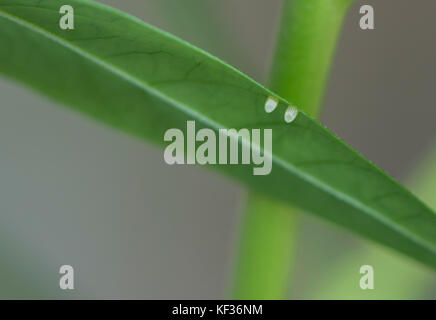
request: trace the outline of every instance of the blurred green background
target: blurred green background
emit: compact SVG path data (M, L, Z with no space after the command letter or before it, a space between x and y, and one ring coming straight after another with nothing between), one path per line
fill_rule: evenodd
M62 298L220 299L228 297L240 219L246 193L239 185L204 168L184 166L167 166L163 160L163 151L64 108L5 78L0 78L0 298ZM434 17L436 2L401 0L358 0L352 7L346 20L333 66L323 110L323 123L365 156L412 189L432 206L436 207L433 188L436 184L436 154L432 153L435 137L434 121L436 110L433 96L436 72L436 28ZM370 244L337 227L306 215L301 225L294 277L288 298L412 298L436 298L436 273L404 257ZM281 0L107 0L100 1L137 16L214 54L260 82L265 84L271 61L280 15ZM375 7L376 30L362 31L359 27L359 6L369 3ZM59 290L59 266L69 264L75 268L75 291ZM375 270L375 290L362 291L359 287L359 267L365 264L373 265Z

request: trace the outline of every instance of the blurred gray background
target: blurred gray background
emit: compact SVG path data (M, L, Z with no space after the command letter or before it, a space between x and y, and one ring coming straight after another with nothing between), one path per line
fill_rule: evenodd
M8 79L0 78L0 298L181 298L214 299L227 297L234 253L245 192L238 184L202 167L169 166L164 163L162 150L71 111ZM360 152L396 178L403 181L435 139L436 20L436 1L420 0L356 1L350 11L340 41L327 92L322 120L328 127ZM179 36L213 53L265 84L273 51L281 4L278 0L104 0L109 4ZM302 280L309 281L319 266L319 254L331 255L334 244L354 246L354 237L308 217L303 224L301 233L312 234L306 240L308 249L300 256L298 270ZM75 269L76 289L71 292L58 290L59 266L70 263ZM374 5L376 30L362 31L359 27L359 7L364 4ZM192 20L192 9L200 10Z

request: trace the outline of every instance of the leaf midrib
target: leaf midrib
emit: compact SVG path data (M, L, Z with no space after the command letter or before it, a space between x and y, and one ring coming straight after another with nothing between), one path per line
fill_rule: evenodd
M182 103L169 97L143 80L141 80L93 54L39 26L24 20L12 14L0 9L0 16L6 19L18 24L51 40L62 46L71 50L81 56L88 59L106 70L119 76L126 81L156 97L162 99L182 112L193 117L217 130L227 127L194 110ZM309 174L301 170L299 171L296 167L277 156L273 156L272 153L258 146L259 149L263 150L265 155L271 157L272 161L287 170L298 176L307 182L312 184L334 197L347 203L353 207L356 207L369 214L375 219L405 236L410 240L426 248L436 255L436 250L430 241L417 237L414 233L396 225L393 219L386 218L377 211L358 200L334 189L324 182ZM199 52L211 57L215 60L224 64L221 60L203 51L193 47ZM242 138L241 139L242 144L252 148L250 142ZM140 24L143 22L138 19L125 15L136 23ZM253 82L252 80L240 71L229 66L247 79ZM268 91L269 90L256 83L259 86ZM104 9L108 9L103 6Z

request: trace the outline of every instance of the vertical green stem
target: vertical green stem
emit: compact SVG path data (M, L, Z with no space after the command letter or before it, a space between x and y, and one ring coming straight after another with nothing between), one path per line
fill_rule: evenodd
M290 101L309 114L315 117L318 115L326 84L326 80L328 75L335 49L338 36L340 32L344 17L348 7L352 0L284 0L283 13L270 80L271 89Z
M347 8L353 0L284 0L282 12L282 19L271 73L270 84L271 89L309 114L316 117L318 113L337 40ZM298 224L298 210L257 194L250 194L243 219L241 239L233 289L233 299L281 299L286 297L296 241L296 231Z
M287 291L290 268L293 256L293 246L295 234L294 222L295 216L291 214L289 207L274 201L260 194L250 193L243 218L241 243L239 249L238 263L235 275L233 294L233 299L280 299L284 297Z

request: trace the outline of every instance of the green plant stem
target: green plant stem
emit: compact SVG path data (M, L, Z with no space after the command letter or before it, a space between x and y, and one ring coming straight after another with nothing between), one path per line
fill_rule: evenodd
M287 283L292 257L293 248L291 248L295 231L293 220L294 216L290 214L288 206L279 203L259 194L251 193L250 192L243 218L242 233L242 239L239 250L239 262L237 266L236 275L234 286L233 298L238 299L278 299L283 297L287 289Z
M270 88L289 101L293 102L298 108L315 117L319 114L320 105L336 44L346 11L353 0L285 0L282 12L282 18L270 80ZM296 232L298 224L298 210L269 199L258 194L250 194L243 218L241 239L233 289L233 299L281 299L286 297L296 242Z
M336 46L337 41L347 9L353 0L285 0L283 10L281 25L277 42L276 50L270 78L270 88L288 100L294 103L300 109L314 117L318 116L326 84L327 77L330 69Z
M360 246L341 259L332 263L323 270L323 274L319 281L312 286L306 295L299 296L303 298L309 297L317 299L423 299L434 298L434 293L431 288L435 283L434 271L412 260L407 259L403 256L389 250L374 243L365 242ZM420 163L408 180L412 190L432 208L436 208L436 199L433 194L436 187L436 144ZM379 275L383 275L382 281L378 281L374 290L362 290L356 284L356 274L363 263L373 266ZM428 296L433 292L433 297Z

